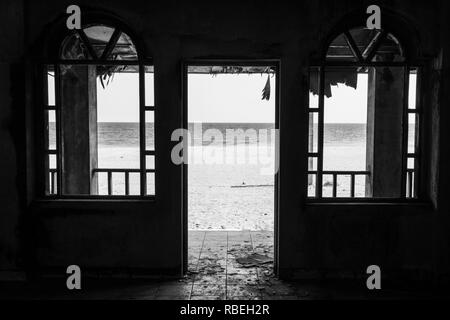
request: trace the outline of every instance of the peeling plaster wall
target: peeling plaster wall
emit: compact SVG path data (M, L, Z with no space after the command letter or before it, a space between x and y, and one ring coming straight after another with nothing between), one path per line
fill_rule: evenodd
M447 39L449 6L445 1L378 1L385 12L397 12L399 20L409 22L412 30L399 35L417 37L420 56L434 58L440 53L442 62L432 79L443 82L430 84L430 89L424 96L426 108L432 109L425 129L430 139L425 141L429 149L428 180L425 205L309 205L305 203L307 132L308 119L304 106L307 100L307 67L311 57L318 56L325 39L348 14L356 10L363 14L370 1L300 1L296 3L265 1L231 1L223 2L201 1L91 1L81 0L76 3L83 8L92 8L116 14L140 37L149 56L153 57L156 71L155 78L156 129L158 150L157 201L144 203L126 202L119 203L69 202L31 204L24 196L33 193L33 144L30 133L27 148L20 134L22 121L20 110L28 110L28 126L33 125L33 99L29 97L25 109L25 85L18 80L12 84L11 68L26 54L29 59L37 58L39 45L39 40L52 22L63 15L71 1L26 1L24 9L19 1L6 1L7 10L1 10L0 39L12 44L0 48L0 100L2 104L0 115L0 167L2 207L0 217L0 270L25 268L20 262L24 256L28 267L60 267L75 263L88 267L148 269L153 272L180 274L182 260L182 170L170 162L170 133L182 125L181 64L183 59L202 58L277 58L281 59L280 98L281 156L278 234L279 272L282 277L295 277L310 271L347 271L362 273L369 264L378 264L385 269L421 270L436 276L444 276L450 269L449 175L448 124L450 113L444 106L449 106L449 43ZM19 189L26 184L20 163L27 163L28 189ZM24 234L17 234L22 219ZM28 80L32 83L32 74L28 72Z

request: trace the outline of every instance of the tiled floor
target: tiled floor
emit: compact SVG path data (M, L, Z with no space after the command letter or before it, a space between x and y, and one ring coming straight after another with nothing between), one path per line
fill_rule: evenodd
M367 290L364 283L357 282L356 284L348 282L332 283L319 281L311 282L285 282L278 279L273 275L273 232L235 231L190 231L189 236L189 272L184 278L177 280L145 280L126 274L119 277L112 275L83 279L82 290L70 291L65 288L65 278L46 279L35 282L0 283L0 299L121 299L178 300L280 300L351 299L363 299L370 298L383 299L430 298L434 295L422 291L416 292L395 291L383 289L377 292Z
M189 231L189 270L188 277L192 282L191 299L200 299L206 297L210 299L259 299L264 298L264 286L268 280L275 280L273 276L273 232L265 231L211 231L207 232L195 231Z

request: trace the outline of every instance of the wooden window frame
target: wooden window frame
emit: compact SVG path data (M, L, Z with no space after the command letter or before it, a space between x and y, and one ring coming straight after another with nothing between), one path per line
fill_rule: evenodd
M46 125L39 125L40 131L44 128L44 135L39 134L41 142L39 145L44 146L44 150L41 149L40 156L44 161L39 160L41 175L44 180L38 178L38 196L48 200L55 199L98 199L105 200L138 199L155 200L157 192L156 181L156 156L156 129L154 125L154 145L153 150L148 150L146 144L146 112L151 111L154 115L154 122L156 122L156 105L146 105L145 96L145 74L147 68L154 68L153 59L143 58L138 50L136 60L108 60L109 55L113 49L123 31L117 26L100 24L90 24L89 27L95 25L102 25L114 28L114 32L106 46L101 57L97 57L83 30L76 30L65 38L62 42L74 33L78 33L86 47L92 59L83 59L77 60L61 59L59 54L57 59L43 62L38 69L40 73L46 75L42 78L42 88L44 121L48 121L46 113L50 110L55 111L56 133L56 148L50 150L47 145L49 132ZM112 195L112 173L119 170L98 168L93 170L93 174L106 171L108 179L108 195L74 195L64 194L62 181L63 161L61 131L61 109L62 101L60 87L60 68L65 65L71 65L134 66L138 68L139 82L139 169L123 169L119 171L125 174L125 195ZM55 106L50 106L48 102L48 91L47 74L50 66L54 70L55 84ZM130 172L140 172L140 195L129 195L129 178ZM154 173L154 194L147 194L147 173ZM50 169L47 158L52 154L56 155L56 169ZM147 156L154 156L155 167L151 169L146 169L146 162ZM53 183L49 183L49 179L57 182L56 192Z
M358 203L370 202L377 203L403 203L420 202L422 197L420 180L422 156L420 151L422 138L422 132L423 110L420 97L422 71L424 67L424 62L414 63L408 62L404 54L405 60L401 62L373 62L372 59L376 53L377 49L388 34L386 30L381 31L374 41L368 45L369 52L365 59L359 51L349 31L345 30L343 34L354 56L354 61L328 61L324 55L320 62L310 65L308 71L308 97L306 111L308 118L312 113L317 113L318 123L317 151L309 152L309 137L308 142L307 162L308 166L306 176L306 198L309 203L317 202L343 203L353 202ZM323 170L324 125L324 108L325 72L328 67L402 67L404 74L403 102L402 137L402 173L401 194L400 198L355 197L355 176L371 174L366 171L333 171ZM309 98L309 94L311 86L311 69L318 69L318 106L311 108ZM416 102L416 109L409 109L408 101L409 95L409 77L412 69L417 70ZM350 176L350 197L337 197L337 176ZM409 114L416 114L415 129L415 148L412 154L408 153ZM331 197L323 197L323 175L333 175L333 188ZM315 176L315 196L308 196L309 176ZM309 170L309 161L313 157L317 162L316 170ZM407 162L409 158L414 158L414 169L408 169ZM414 185L411 184L411 178L414 174ZM308 123L308 137L310 131Z

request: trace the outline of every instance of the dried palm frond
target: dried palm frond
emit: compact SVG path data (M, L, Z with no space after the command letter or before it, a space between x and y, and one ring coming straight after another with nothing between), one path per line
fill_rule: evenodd
M97 71L97 73L100 79L100 82L104 90L108 84L113 81L115 73L118 72L122 72L126 70L127 66L98 66Z
M267 80L265 86L262 91L262 100L270 100L271 89L270 80L270 74L268 74Z

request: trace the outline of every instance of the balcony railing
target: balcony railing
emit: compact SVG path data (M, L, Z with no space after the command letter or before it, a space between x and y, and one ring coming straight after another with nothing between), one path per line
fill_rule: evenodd
M126 196L130 195L130 174L135 173L139 173L142 171L139 169L115 168L97 168L92 170L92 175L100 173L106 173L107 179L107 195L109 196L113 195L113 173L123 173L125 180L125 194ZM53 195L57 193L57 188L56 184L57 178L57 169L49 169L50 177L49 186L50 194ZM155 169L145 169L146 173L150 173L155 172Z
M358 176L365 176L367 177L371 175L370 171L322 171L322 176L327 175L331 175L332 177L332 197L335 198L337 197L337 180L338 176L350 176L350 198L355 198L355 187L356 181L355 177ZM308 171L308 174L315 175L317 180L318 171ZM317 185L316 188L318 187Z
M49 190L50 195L55 195L57 192L56 186L57 176L57 169L49 169L50 178L49 185Z
M113 173L123 173L125 178L125 194L126 196L130 195L130 173L139 173L142 171L139 169L134 169L112 168L95 168L97 169L93 169L93 174L104 173L108 174L107 175L107 195L109 196L113 195ZM151 173L156 171L153 169L146 169L145 172L147 173Z
M413 198L415 193L414 190L414 189L415 169L407 169L407 178L406 197L409 198Z

